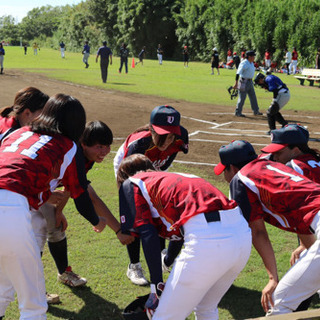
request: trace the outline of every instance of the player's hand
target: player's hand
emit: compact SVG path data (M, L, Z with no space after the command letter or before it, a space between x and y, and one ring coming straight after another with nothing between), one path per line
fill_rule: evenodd
M278 284L278 282L274 280L269 280L268 284L265 287L262 291L261 304L265 312L268 312L269 308L274 306L273 298L272 297L273 293L276 288Z
M102 232L107 224L107 222L106 218L105 218L101 216L99 216L99 223L95 226L93 228L94 231L98 233Z
M159 303L159 299L164 289L165 285L163 282L159 282L156 287L155 284L151 284L151 293L150 293L147 301L145 304L146 313L148 317L149 320L151 320L157 308Z
M63 211L56 211L56 228L57 228L61 226L61 231L63 232L67 229L68 225L67 219L66 218L62 212Z
M48 200L47 199L47 203L54 205L59 205L60 202L64 199L65 193L64 191L60 190L55 190L50 196Z
M120 231L117 235L118 238L122 245L127 245L133 242L135 238L135 237L130 235L124 234Z
M299 259L301 254L306 248L302 245L299 246L299 247L292 252L290 260L290 264L291 266Z

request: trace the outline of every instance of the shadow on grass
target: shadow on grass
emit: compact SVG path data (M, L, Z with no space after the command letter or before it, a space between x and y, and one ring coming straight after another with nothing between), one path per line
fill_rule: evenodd
M72 293L74 294L84 301L85 305L79 310L75 311L63 309L64 305L68 308L68 301L63 301L59 306L51 305L49 306L48 313L55 317L60 319L77 320L103 320L107 319L118 320L123 320L121 313L121 311L116 304L110 302L104 299L100 296L92 292L91 287L85 287L81 288L71 288Z
M115 85L120 85L129 86L133 86L136 84L128 83L124 83L110 82L110 84Z
M261 295L260 291L239 287L232 285L219 304L219 308L228 310L232 316L232 319L237 319L237 320L250 318L261 317L265 315L260 303Z

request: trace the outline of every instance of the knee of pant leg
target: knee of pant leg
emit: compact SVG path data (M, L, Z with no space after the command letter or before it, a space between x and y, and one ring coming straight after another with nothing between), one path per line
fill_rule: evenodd
M64 231L61 231L61 227L53 229L49 232L48 231L47 240L50 242L58 242L62 240L66 237L66 235Z
M272 116L273 115L274 115L279 112L280 108L278 103L277 102L273 100L273 101L269 107L267 113L268 114Z
M281 305L276 306L276 304L274 307L267 311L269 312L266 313L266 317L278 315L282 314L291 313L294 311L284 306L279 306Z

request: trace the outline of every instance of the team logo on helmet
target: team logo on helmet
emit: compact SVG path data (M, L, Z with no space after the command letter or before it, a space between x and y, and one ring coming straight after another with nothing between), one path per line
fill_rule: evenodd
M174 122L174 116L167 116L167 121L170 125L171 124Z
M120 217L121 223L125 223L126 221L126 219L124 215L123 215Z

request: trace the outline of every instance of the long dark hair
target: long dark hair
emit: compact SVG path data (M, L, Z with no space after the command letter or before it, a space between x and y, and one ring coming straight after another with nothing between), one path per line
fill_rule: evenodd
M76 142L78 141L84 131L86 120L86 113L80 101L71 96L59 93L50 98L45 105L41 114L31 123L31 130L38 133L48 134L50 135L58 133L63 135Z
M297 144L295 145L293 144L288 146L290 150L291 148L292 150L295 146L296 147L304 154L310 154L315 157L319 162L320 160L320 151L316 149L312 149L306 144Z
M0 111L0 117L15 117L22 113L25 109L29 109L33 113L37 111L42 109L48 100L49 96L38 89L34 87L27 87L22 89L17 92L12 106L3 108Z
M134 175L140 171L155 171L155 169L152 163L149 159L149 158L144 155L140 154L132 154L122 160L117 173L117 183L119 188L123 182L130 177Z

